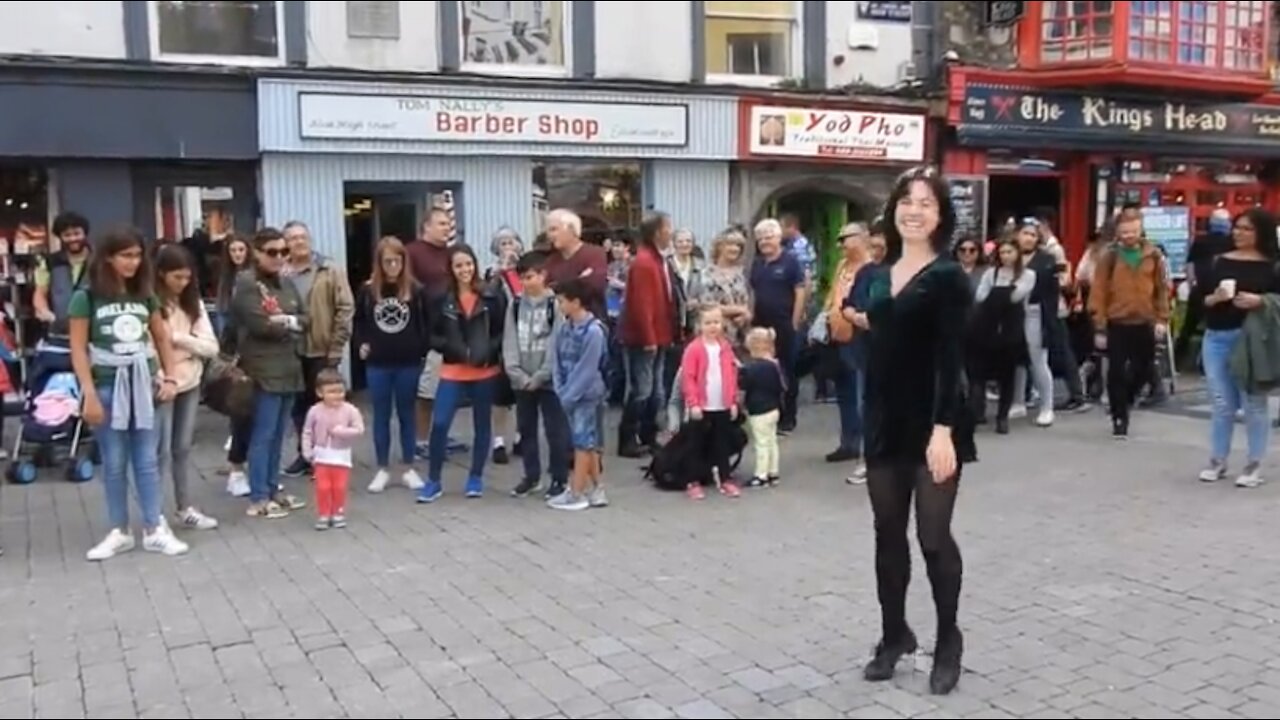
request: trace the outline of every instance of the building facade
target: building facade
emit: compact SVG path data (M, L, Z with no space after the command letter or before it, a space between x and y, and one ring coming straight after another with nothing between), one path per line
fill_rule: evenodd
M1051 209L1057 215L1055 232L1076 254L1117 207L1140 205L1177 271L1190 242L1206 229L1209 216L1218 207L1236 213L1256 205L1280 209L1280 98L1272 81L1276 41L1276 2L1186 2L1025 3L1025 12L1010 23L993 24L975 4L947 3L942 37L949 38L961 60L950 68L945 166L969 197L981 200L971 216L973 234L993 235L1004 222Z
M0 101L6 109L0 141L0 234L12 243L41 236L58 210L75 210L85 215L96 229L130 223L152 238L182 239L201 226L215 234L254 227L257 214L256 176L258 153L256 97L250 76L221 72L156 72L146 68L12 63L0 66Z
M634 228L647 208L660 208L701 237L710 237L728 222L729 171L737 151L737 104L732 96L676 96L641 92L569 91L550 85L405 84L269 79L259 82L263 210L268 224L305 219L322 251L347 261L357 275L378 237L391 234L412 240L425 213L432 205L453 209L458 237L483 249L494 231L510 226L531 244L549 208L568 206L584 217L584 235L597 240L621 228Z

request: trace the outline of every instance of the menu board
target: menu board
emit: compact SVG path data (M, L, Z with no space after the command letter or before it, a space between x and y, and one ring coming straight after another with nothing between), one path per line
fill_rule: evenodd
M948 177L951 198L956 217L956 230L952 239L954 244L964 238L971 237L983 242L986 238L988 203L988 178L984 176L953 175Z

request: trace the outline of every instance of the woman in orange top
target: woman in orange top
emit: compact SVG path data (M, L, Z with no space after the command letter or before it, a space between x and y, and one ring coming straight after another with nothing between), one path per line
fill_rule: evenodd
M825 457L828 462L841 462L860 459L862 455L862 427L860 402L852 342L856 329L851 321L843 315L842 308L852 289L856 276L867 261L867 242L869 235L864 223L850 223L843 228L839 237L845 252L836 269L825 307L831 345L835 350L836 373L834 373L840 418L840 446Z
M501 291L480 282L476 254L469 246L459 245L449 249L450 274L447 292L435 300L430 314L430 348L442 355L440 380L435 399L429 449L429 478L419 494L418 501L424 503L435 502L443 493L441 476L447 451L449 431L458 408L465 399L470 399L474 429L471 467L465 489L467 498L479 498L483 493L483 473L492 439L491 415L498 377L501 373L501 345L506 302Z

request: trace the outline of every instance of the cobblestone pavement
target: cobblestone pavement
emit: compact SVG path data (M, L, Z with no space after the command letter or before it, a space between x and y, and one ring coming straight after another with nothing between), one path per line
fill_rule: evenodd
M1007 438L982 437L983 461L966 474L955 526L968 565L960 619L967 636L966 672L955 695L940 699L926 694L928 658L905 663L896 681L873 687L859 673L878 632L867 494L821 461L836 421L833 406L805 409L800 433L784 442L785 486L732 501L714 496L699 504L642 486L633 465L612 458L607 469L614 506L573 516L505 496L518 474L514 465L491 472L490 494L480 501L460 499L461 468L450 467L444 501L418 507L403 487L375 497L355 490L349 530L316 533L305 513L280 521L251 520L219 488L220 423L206 421L199 495L224 526L189 536L193 553L176 560L135 552L98 566L84 561L84 551L104 532L100 488L51 477L29 487L4 487L0 531L7 554L0 561L0 718L771 717L1271 717L1280 712L1280 547L1274 530L1279 489L1202 485L1193 478L1204 458L1204 422L1166 414L1140 413L1129 443L1113 443L1099 414L1063 417L1051 431L1020 426ZM934 634L927 582L918 562L910 613L926 647Z

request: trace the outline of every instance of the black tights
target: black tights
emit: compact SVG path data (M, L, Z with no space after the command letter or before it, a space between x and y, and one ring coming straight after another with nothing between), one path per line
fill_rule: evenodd
M907 532L913 494L915 500L918 537L932 587L938 622L938 636L955 627L963 569L960 551L951 533L951 521L958 489L959 475L952 481L939 485L934 483L931 474L924 465L895 463L868 467L868 488L874 514L877 586L882 613L883 639L887 644L901 639L908 629L906 618L906 594L911 575L911 556Z
M704 411L703 418L693 422L692 426L697 433L698 441L696 447L700 448L705 470L705 480L709 482L714 480L713 469L719 469L719 478L722 483L730 480L733 421L729 411Z

